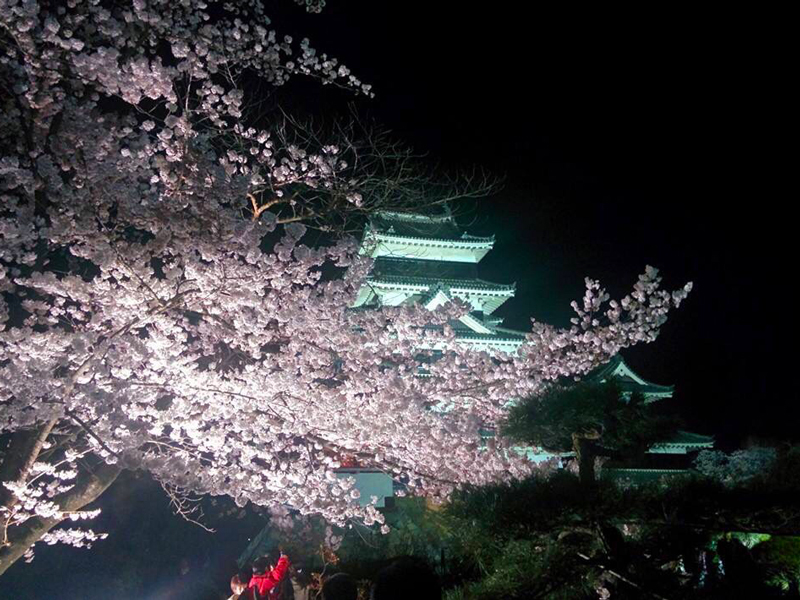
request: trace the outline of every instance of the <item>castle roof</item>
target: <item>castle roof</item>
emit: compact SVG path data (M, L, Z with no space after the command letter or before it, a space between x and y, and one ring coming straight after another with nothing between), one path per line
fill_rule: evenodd
M493 246L495 236L483 237L470 235L459 227L449 212L435 215L429 215L382 212L373 216L365 230L362 252L367 253L376 258L385 256L430 261L478 263Z
M628 366L620 355L615 355L608 363L596 369L587 376L588 380L601 382L613 379L626 394L635 393L641 393L649 402L665 398L671 398L674 391L674 386L659 385L648 381L637 374Z
M439 239L444 240L460 240L464 238L472 238L458 227L451 215L432 216L383 212L374 216L371 220L372 227L383 233L389 233L402 237ZM475 239L494 239L493 238L473 238Z
M367 279L374 284L376 283L394 287L414 287L428 289L438 284L453 290L468 291L490 294L497 294L512 297L515 289L515 284L500 284L487 281L478 278L474 279L438 278L430 277L393 276L379 275L370 275Z
M444 294L447 302L454 297L471 304L473 309L488 314L492 313L515 293L515 285L498 284L478 279L450 279L427 277L412 277L369 275L365 286L374 294L386 299L390 294L396 297L398 303L414 298L427 306L439 295ZM434 308L443 302L438 302L428 308Z

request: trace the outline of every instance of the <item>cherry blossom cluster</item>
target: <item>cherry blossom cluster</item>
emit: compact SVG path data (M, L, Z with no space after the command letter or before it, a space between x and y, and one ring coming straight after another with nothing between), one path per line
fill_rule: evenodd
M68 528L60 528L48 532L43 535L40 541L48 545L52 545L60 543L78 548L90 548L94 542L108 538L108 533L96 533L91 530ZM31 546L24 554L25 562L31 563L35 557L34 546Z
M330 548L334 552L338 551L341 546L343 540L343 536L337 535L334 531L332 527L328 526L325 530L325 535L324 542L326 547ZM383 530L386 526L384 525L380 528ZM388 529L386 531L388 534Z
M321 513L335 524L357 516L367 524L384 522L374 505L361 506L351 481L336 476L336 470L349 458L406 479L411 490L445 498L455 487L526 476L535 467L496 439L489 448L480 448L478 428L497 423L510 399L526 395L559 377L586 373L625 346L653 338L673 297L659 290L657 273L650 270L636 283L639 296L622 314L602 314L604 291L589 287L578 325L563 331L539 323L517 356L470 352L452 343L452 333L440 325L455 315L431 313L418 306L359 311L349 310L370 263L356 256L357 245L349 239L330 247L312 248L299 244L305 229L300 223L287 226L284 236L266 252L260 248L275 219L253 223L207 198L180 206L155 205L148 213L117 201L117 214L136 214L135 226L151 234L131 240L129 227L102 225L96 217L108 200L101 197L86 215L53 215L53 227L42 228L49 244L69 245L69 254L98 270L92 277L35 270L12 277L14 291L37 296L27 305L25 323L5 329L2 350L7 380L15 382L5 392L0 416L7 429L28 426L39 419L61 418L89 424L87 441L99 456L128 468L143 468L172 485L198 493L231 495L238 503L287 504L305 514ZM427 377L417 377L421 346L446 348L439 360L426 365ZM349 267L339 278L323 279L320 268L327 264ZM444 413L429 410L444 401L451 407Z
M258 79L272 85L283 85L292 75L301 74L370 95L369 89L334 58L317 54L306 38L298 44L272 30L260 0L224 4L195 0L180 3L163 0L136 0L130 3L105 3L92 0L78 0L56 4L2 0L0 6L4 46L13 50L0 58L0 69L17 99L7 98L0 121L0 131L12 153L4 157L2 170L15 177L33 171L41 178L79 171L86 163L114 152L131 161L130 171L143 167L137 186L147 197L156 187L191 194L188 173L199 184L224 176L239 179L238 186L258 199L254 210L259 210L262 192L265 202L280 202L290 185L300 183L354 197L344 178L337 178L343 163L334 145L311 148L290 147L283 149L270 138L269 127L245 126L245 94L241 81ZM61 128L65 118L77 116L100 128L107 139L86 139L87 144L51 156L54 127ZM122 104L109 111L101 111L98 104L111 98ZM320 9L323 3L309 2L309 10ZM132 109L121 119L119 109L125 106ZM75 185L85 185L85 178L78 176Z
M723 452L714 450L704 450L700 452L694 462L694 466L702 475L720 482L727 486L733 487L747 483L758 477L766 474L773 466L777 458L777 452L774 448L764 447L752 447L727 454Z
M11 501L0 507L0 519L3 529L3 540L7 539L10 528L18 526L35 517L59 521L64 520L76 521L93 519L101 513L100 509L72 511L66 511L54 500L59 496L71 490L75 485L74 481L78 473L76 461L82 457L82 453L67 450L63 459L57 462L38 461L33 464L26 481L6 481L1 484L11 492ZM100 534L84 529L55 530L45 535L41 541L51 545L57 543L64 543L78 547L89 547L93 541L105 538L107 534ZM24 556L29 563L33 558L33 546Z

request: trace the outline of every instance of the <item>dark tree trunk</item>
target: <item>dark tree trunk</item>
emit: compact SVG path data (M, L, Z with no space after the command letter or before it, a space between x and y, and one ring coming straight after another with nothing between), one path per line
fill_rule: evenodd
M0 482L13 482L25 479L29 471L38 458L46 440L58 420L54 419L34 429L22 430L13 433L3 456L3 460L0 464ZM0 506L10 506L14 504L14 496L4 487L0 486Z
M71 512L80 510L100 496L113 482L122 470L118 466L101 464L92 471L81 471L73 488L54 499L63 512ZM8 543L0 548L0 576L46 533L62 521L58 519L48 519L36 517L29 520L17 527L11 528L8 535Z
M573 449L578 463L579 473L579 480L582 486L586 488L591 488L596 485L595 468L595 461L597 454L594 436L586 436L579 434L573 434Z

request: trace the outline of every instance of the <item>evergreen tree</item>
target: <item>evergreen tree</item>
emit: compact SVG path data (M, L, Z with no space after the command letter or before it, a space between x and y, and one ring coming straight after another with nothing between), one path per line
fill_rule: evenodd
M643 453L654 443L664 440L675 431L676 423L674 419L658 415L641 394L636 393L626 396L615 382L581 382L570 385L556 385L537 395L525 399L511 409L501 430L502 434L516 441L542 447L551 452L573 452L577 461L581 483L589 487L595 483L594 464L597 457L625 458Z

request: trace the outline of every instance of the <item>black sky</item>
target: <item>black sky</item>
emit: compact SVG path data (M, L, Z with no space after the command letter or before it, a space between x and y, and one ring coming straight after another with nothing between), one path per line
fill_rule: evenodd
M507 178L502 192L481 202L470 216L472 231L497 234L495 250L482 263L484 278L519 284L517 298L501 309L510 326L525 328L529 317L565 325L570 316L569 301L582 295L584 276L599 278L617 295L624 293L647 263L659 267L671 288L693 280L696 289L655 344L624 352L625 358L649 380L677 385L674 403L694 430L716 434L723 444L739 442L748 434L796 438L796 390L789 385L792 338L797 329L792 313L793 194L779 186L788 168L788 71L784 70L787 47L777 16L702 9L593 12L572 5L560 13L519 3L474 3L351 0L331 3L322 16L285 15L320 48L342 59L358 76L374 85L377 98L356 104L434 160L451 167L484 166Z

